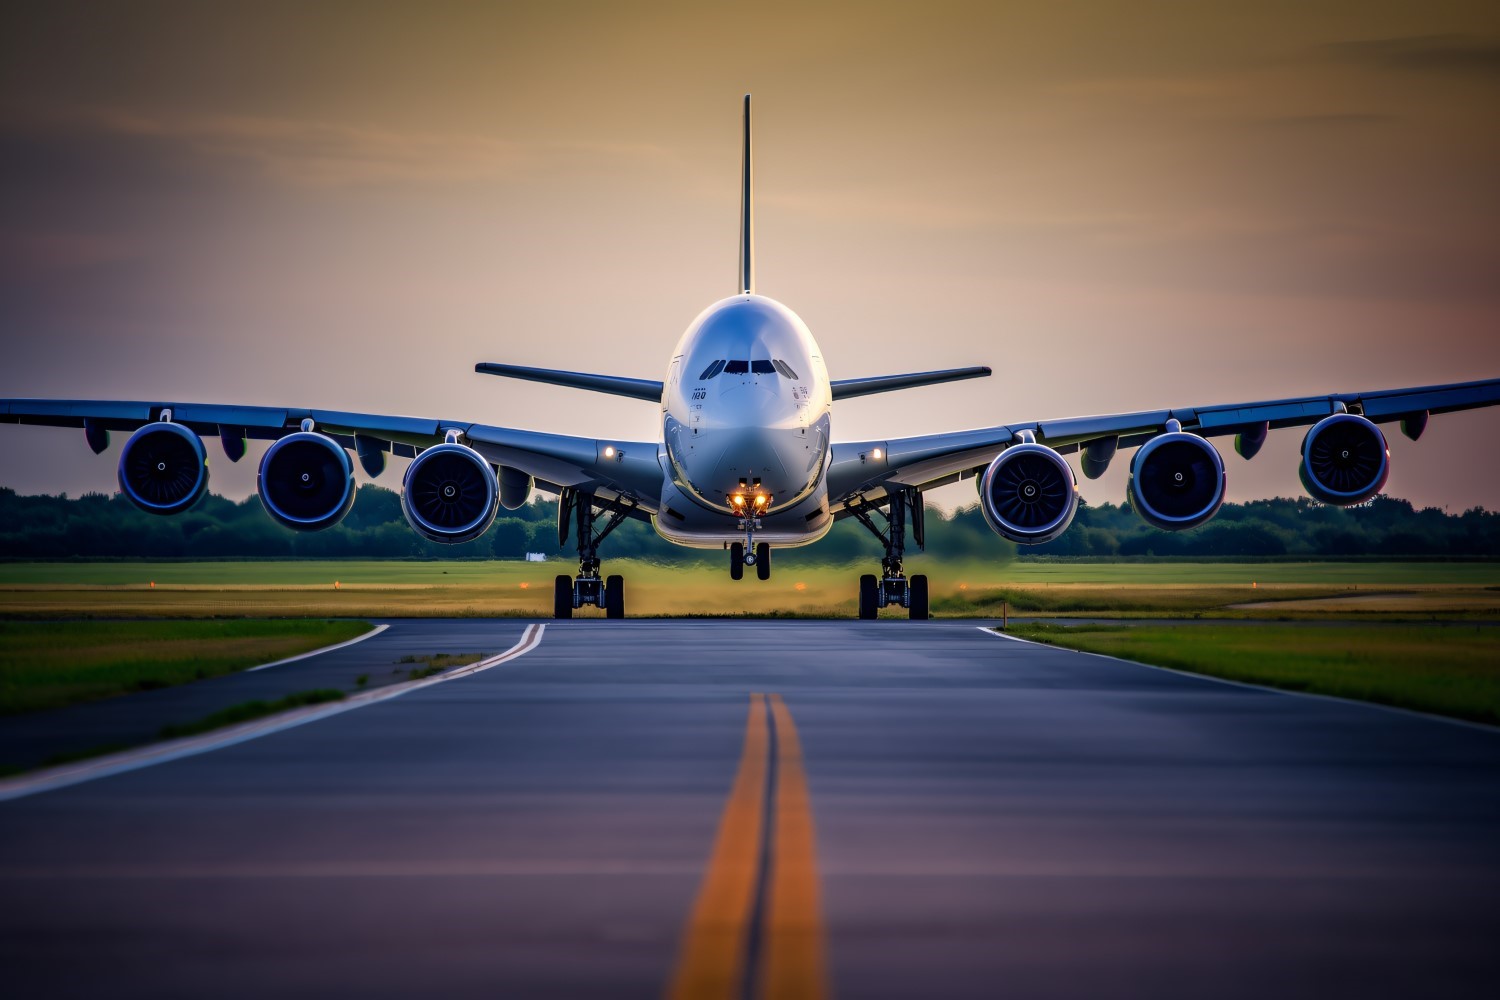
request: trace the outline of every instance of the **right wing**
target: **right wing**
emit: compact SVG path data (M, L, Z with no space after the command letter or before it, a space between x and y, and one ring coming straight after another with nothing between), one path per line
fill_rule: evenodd
M493 464L526 472L545 492L558 493L564 488L596 494L601 500L625 499L644 515L656 512L663 478L655 444L566 436L452 420L327 410L217 404L105 400L0 399L0 423L81 428L96 454L108 447L110 431L131 432L170 411L171 419L204 437L218 437L231 462L244 456L246 439L275 440L300 429L303 420L312 419L317 430L357 453L366 472L375 477L384 467L386 454L413 458L421 449L443 442L450 429Z
M1376 423L1409 421L1415 437L1428 415L1500 404L1500 378L1463 383L1231 404L1190 407L1024 422L997 427L877 441L835 443L828 476L830 505L840 512L854 496L866 502L884 498L888 486L931 488L976 475L1017 438L1019 431L1030 431L1038 441L1062 453L1072 453L1098 442L1108 450L1137 447L1164 430L1169 419L1179 420L1183 429L1208 437L1253 433L1276 428L1312 425L1342 408L1361 413Z

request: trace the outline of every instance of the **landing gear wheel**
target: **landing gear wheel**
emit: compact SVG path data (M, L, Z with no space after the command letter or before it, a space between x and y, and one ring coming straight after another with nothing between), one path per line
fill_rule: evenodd
M926 575L918 574L910 577L909 584L910 597L909 612L909 620L927 620L929 616L929 600L928 579Z
M554 589L554 619L571 619L573 611L573 586L572 577L565 575L556 575Z
M877 581L873 573L860 576L859 587L858 618L862 620L872 620L876 618L878 610Z
M623 577L619 575L612 575L607 578L605 588L605 602L607 618L620 619L624 618L624 590Z
M756 545L756 568L757 578L763 581L769 579L771 571L770 554L770 544L762 542Z
M740 542L735 542L730 544L730 575L732 580L742 580L744 571L744 544Z

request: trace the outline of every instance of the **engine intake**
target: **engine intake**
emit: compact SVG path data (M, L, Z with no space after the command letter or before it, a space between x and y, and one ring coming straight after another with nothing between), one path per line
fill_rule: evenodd
M1047 446L1028 441L1008 447L987 468L980 482L981 511L993 530L1006 539L1023 544L1037 544L1053 540L1062 534L1071 523L1078 506L1077 483L1071 468L1060 454Z
M1131 463L1128 488L1131 505L1144 520L1158 528L1166 530L1182 530L1205 523L1217 512L1224 500L1227 479L1221 456L1207 440L1197 435L1181 431L1176 421L1170 421L1168 431L1153 437L1138 449Z
M1299 474L1307 494L1321 502L1341 506L1355 505L1371 499L1385 486L1389 473L1389 456L1387 443L1381 430L1372 422L1360 414L1338 413L1325 418L1310 429L1303 441Z
M208 477L206 450L197 434L177 423L163 421L145 424L131 436L122 450L118 468L118 481L122 492L137 508L150 513L164 515L178 514L194 505L207 491Z
M281 438L273 443L262 458L258 475L258 491L265 509L279 523L294 530L309 531L323 530L338 524L351 509L356 494L352 462L343 447L325 435L310 431L301 431Z
M402 508L409 523L416 532L431 541L450 544L469 541L482 535L496 519L499 507L499 489L495 472L485 458L469 447L452 441L425 449L409 465L403 481Z

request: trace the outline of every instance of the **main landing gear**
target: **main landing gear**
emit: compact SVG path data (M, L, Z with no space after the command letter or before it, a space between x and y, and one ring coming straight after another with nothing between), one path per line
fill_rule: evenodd
M624 618L624 585L622 575L612 575L605 579L601 579L598 546L634 509L633 505L616 502L596 511L594 494L564 489L560 498L558 527L559 545L566 542L571 520L576 517L577 539L580 567L577 577L557 575L554 586L554 618L570 619L576 609L589 605L604 609L608 618ZM595 532L595 520L599 514L608 514L603 526Z
M856 518L881 541L885 548L880 578L870 573L860 577L858 617L863 620L876 619L879 609L894 605L907 609L911 620L926 620L929 616L928 577L919 573L908 578L903 572L902 561L909 516L912 538L920 549L924 544L924 510L921 490L895 487L889 490L889 505L871 506L850 503L849 509ZM887 531L883 531L870 516L872 512L885 518Z

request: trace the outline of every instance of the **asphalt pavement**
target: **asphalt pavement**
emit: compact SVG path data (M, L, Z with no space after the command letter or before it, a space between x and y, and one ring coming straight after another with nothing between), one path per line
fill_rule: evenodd
M726 995L921 997L1463 996L1489 993L1500 921L1500 732L1349 703L1270 692L997 637L967 622L580 621L549 623L537 648L490 670L200 755L0 804L0 961L6 996L658 996L718 982ZM525 621L395 621L383 635L321 657L181 688L169 713L163 691L128 697L97 711L121 730L150 728L163 715L386 671L407 652L500 652L520 641ZM10 719L0 724L0 745L26 743Z

